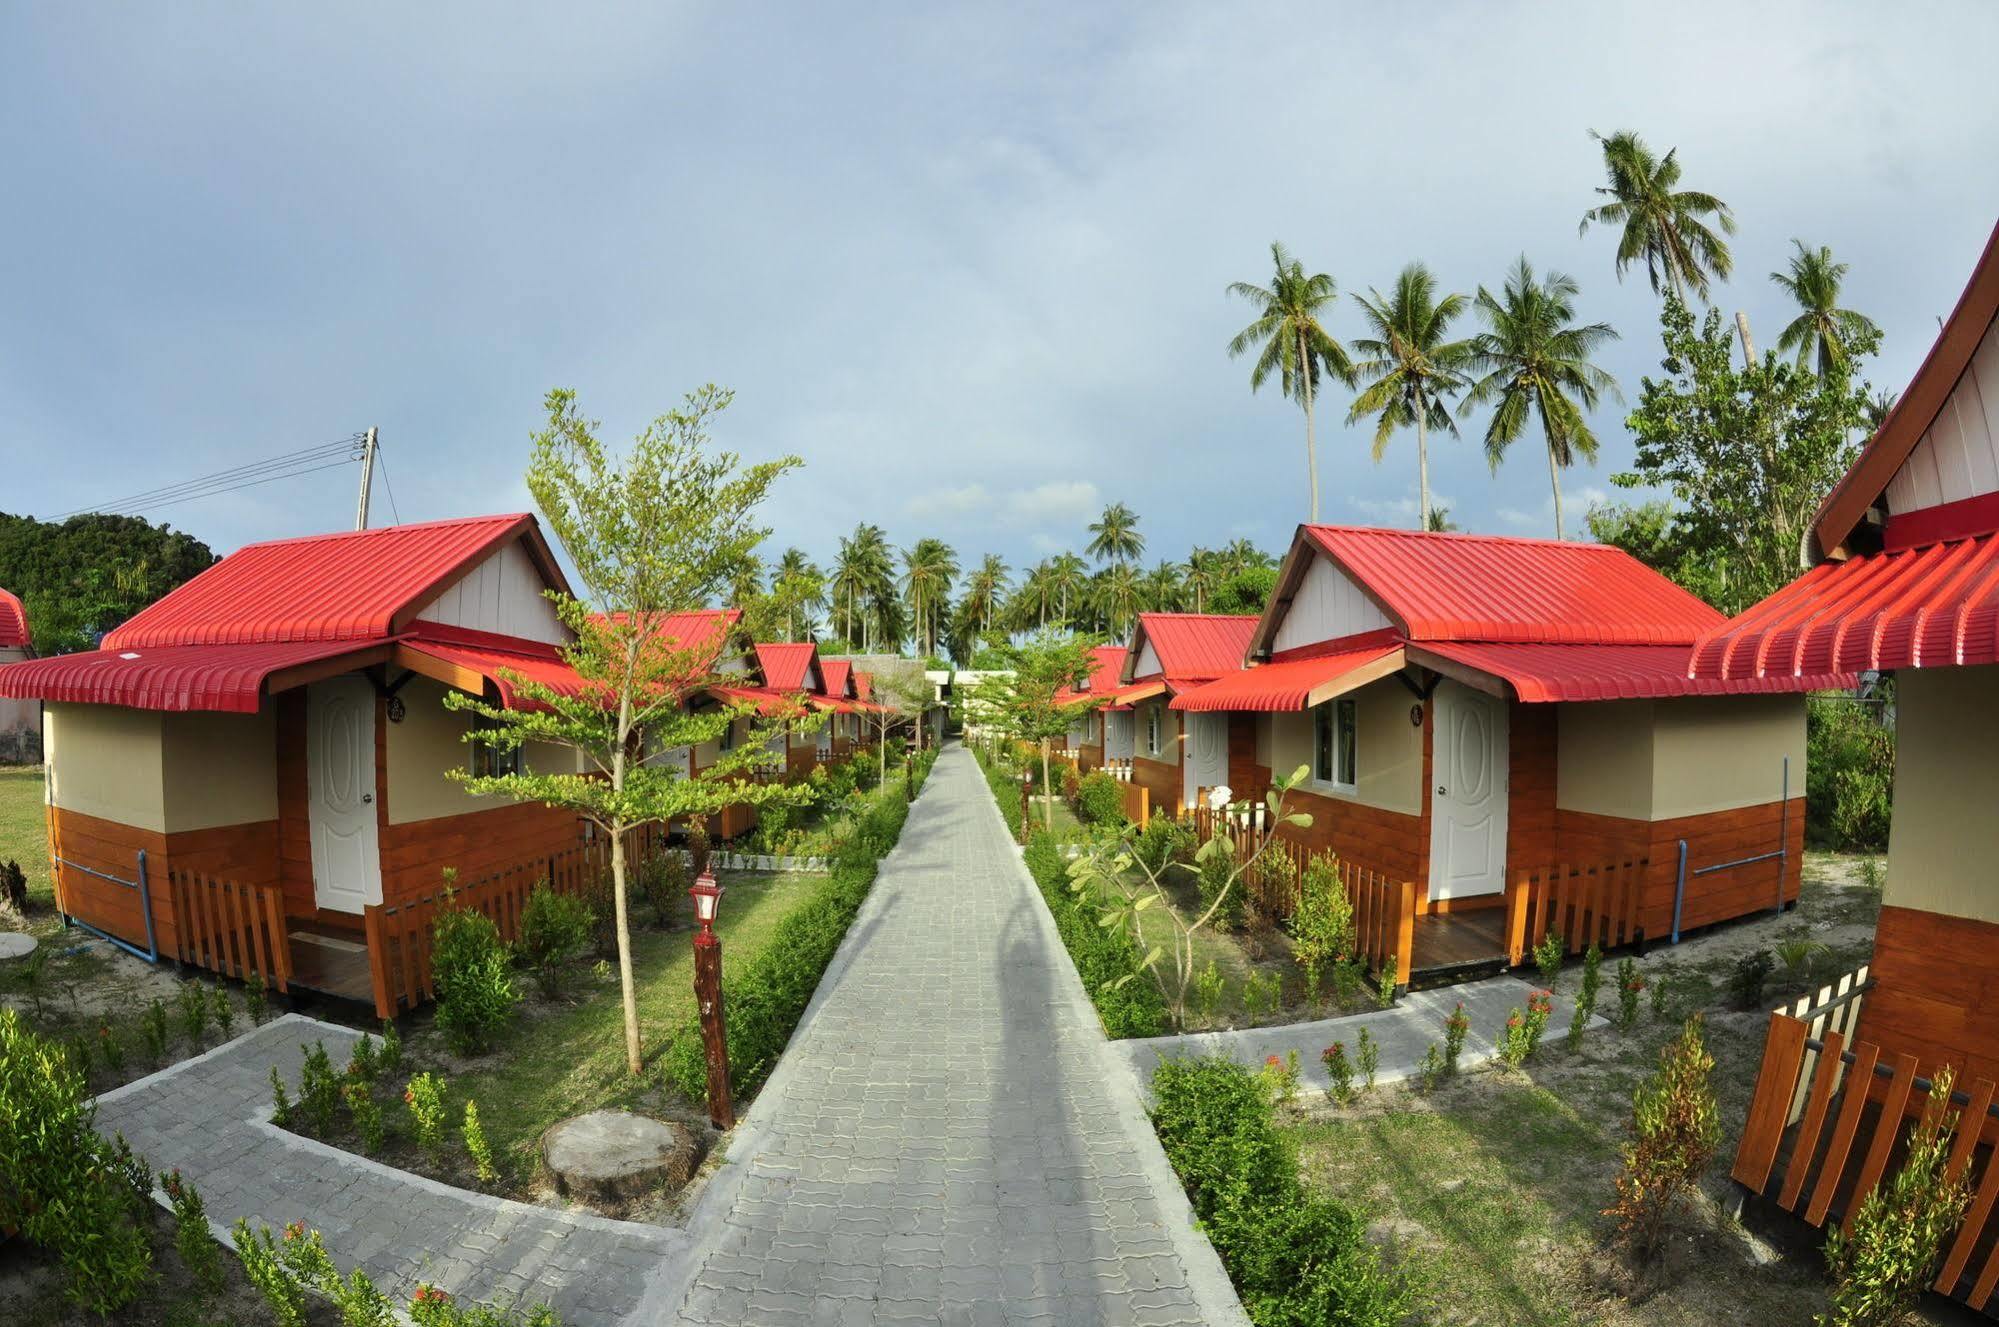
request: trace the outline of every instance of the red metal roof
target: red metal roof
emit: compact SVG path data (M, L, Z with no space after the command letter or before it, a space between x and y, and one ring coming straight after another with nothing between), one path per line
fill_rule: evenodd
M851 698L853 694L851 661L844 659L824 659L820 661L823 684L823 694L837 698Z
M1120 672L1133 670L1147 642L1160 662L1160 674L1176 692L1241 669L1248 646L1259 620L1257 616L1180 613L1140 613L1130 653Z
M404 638L397 643L404 649L424 654L475 672L490 680L498 691L503 708L527 710L547 708L540 702L521 694L508 674L515 674L548 687L565 696L583 696L590 687L553 647L537 649L522 641L519 648L497 648L423 638Z
M871 701L873 688L873 674L855 669L852 676L856 697L863 702Z
M816 661L816 643L758 643L754 646L765 686L782 691L806 690Z
M1116 690L1118 680L1122 673L1127 651L1124 646L1102 645L1090 649L1091 669L1082 688L1074 690L1064 687L1055 694L1054 703L1064 705L1083 700L1099 700Z
M726 645L729 631L741 617L741 610L733 608L691 610L664 614L657 619L653 637L675 651L706 652L704 667L712 667ZM630 616L625 611L594 615L596 622L622 623Z
M757 714L765 716L790 713L801 709L802 698L795 692L766 687L718 686L708 687L708 694L727 703L750 705Z
M245 546L179 587L104 637L107 650L168 646L378 639L398 632L433 597L507 540L524 537L553 585L564 585L529 514L508 514L297 538Z
M24 605L16 595L4 589L0 589L0 648L27 648L30 643L30 632Z
M1530 643L1495 643L1426 642L1409 648L1409 661L1433 666L1455 664L1506 682L1523 703L1581 702L1705 695L1782 693L1851 687L1857 680L1849 675L1711 680L1688 678L1689 648L1684 646L1556 645Z
M1307 525L1303 533L1373 597L1411 640L1457 640L1594 644L1688 644L1724 619L1716 610L1619 549L1603 545L1536 539Z
M0 666L0 697L114 705L153 710L255 713L260 707L266 682L285 670L386 647L387 641L309 641L228 645L194 645L104 649Z
M1999 662L1999 533L1821 564L1702 639L1692 655L1693 676L1710 678L1762 677Z
M1379 631L1348 638L1344 648L1318 646L1287 652L1271 661L1177 694L1168 705L1172 710L1201 711L1285 712L1300 711L1396 671L1403 667L1403 641L1394 631Z

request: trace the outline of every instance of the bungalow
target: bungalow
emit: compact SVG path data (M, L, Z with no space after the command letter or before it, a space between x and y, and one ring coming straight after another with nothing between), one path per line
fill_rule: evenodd
M1293 806L1313 814L1313 826L1284 834L1389 880L1408 882L1416 921L1414 976L1429 950L1440 966L1518 957L1546 930L1657 938L1796 901L1802 859L1806 689L1845 681L1828 675L1728 683L1687 677L1691 644L1722 615L1621 551L1601 545L1329 526L1299 528L1264 613L1244 632L1243 668L1201 686L1175 688L1166 710L1187 716L1187 789L1226 783L1236 797L1261 797L1275 771L1308 770ZM1578 884L1556 866L1607 868ZM1530 887L1543 890L1534 920L1526 918Z
M447 868L463 883L507 875L514 894L544 876L580 881L602 854L572 812L471 796L447 772L490 770L516 760L544 769L575 768L574 752L534 746L509 754L463 740L475 720L443 706L453 689L505 706L532 704L508 680L519 673L560 689L583 685L558 652L572 638L543 591L568 585L533 516L517 513L250 544L221 561L109 633L98 650L0 667L0 697L42 700L48 741L47 810L58 905L65 916L149 957L167 957L374 1002L383 1017L428 995L421 940Z
M1130 707L1122 704L1091 707L1072 724L1066 736L1065 747L1081 772L1086 773L1102 767L1110 759L1128 760L1132 757ZM1056 698L1062 704L1097 698L1117 689L1127 651L1124 646L1104 645L1091 649L1091 670L1075 690L1064 689ZM1121 733L1121 745L1113 740L1114 733ZM1123 721L1114 725L1113 718Z
M1999 883L1991 865L1999 855L1999 780L1990 755L1999 742L1999 415L1999 230L1995 228L1952 314L1894 408L1817 511L1806 542L1812 569L1739 617L1704 633L1691 659L1694 678L1750 684L1830 671L1893 671L1896 751L1888 863L1871 971L1857 1036L1881 1048L1883 1062L1907 1052L1925 1073L1946 1062L1957 1066L1961 1086L1999 1072ZM1982 1279L1989 1292L1999 1271Z
M1130 707L1134 751L1131 780L1147 789L1152 809L1174 812L1195 805L1202 789L1229 782L1232 751L1240 757L1238 728L1222 715L1205 713L1188 721L1169 702L1180 694L1241 670L1257 616L1151 612L1139 615L1121 671L1122 684L1112 695L1112 704ZM1246 797L1254 791L1254 781L1247 778L1236 786Z
M0 764L36 764L42 760L40 707L30 700L0 699ZM0 666L32 657L30 630L25 609L20 598L0 588Z

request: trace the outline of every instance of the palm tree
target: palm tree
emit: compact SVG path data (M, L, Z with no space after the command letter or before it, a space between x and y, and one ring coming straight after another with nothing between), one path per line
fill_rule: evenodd
M1458 532L1460 527L1452 520L1449 507L1431 507L1428 512L1424 527L1427 532L1438 533L1447 533Z
M1142 555L1145 545L1144 537L1138 531L1138 517L1121 501L1105 508L1100 519L1087 527L1093 536L1086 550L1100 561L1131 561Z
M1218 562L1218 555L1207 549L1195 547L1190 552L1181 581L1183 601L1191 601L1193 612L1203 612L1207 599L1214 591L1222 575Z
M1595 192L1611 200L1585 212L1578 233L1585 232L1591 224L1622 227L1615 261L1619 278L1632 263L1643 258L1654 293L1659 292L1662 275L1683 304L1690 289L1706 299L1710 277L1726 280L1732 271L1732 258L1726 242L1702 219L1712 217L1722 234L1734 234L1735 224L1731 210L1714 195L1676 188L1682 175L1675 148L1659 159L1635 132L1620 131L1608 137L1590 131L1601 144L1608 182Z
M1086 581L1086 564L1076 554L1064 552L1052 559L1048 565L1049 588L1053 597L1059 600L1059 616L1062 624L1067 625L1070 621L1070 609L1072 601L1080 602Z
M1882 389L1865 403L1864 412L1870 436L1878 430L1898 403L1899 393Z
M904 571L899 584L909 608L916 642L926 654L935 652L939 623L950 591L959 571L955 550L936 538L922 538L912 547L903 551Z
M1181 568L1171 561L1161 561L1144 578L1142 597L1148 611L1169 612L1178 610L1182 602Z
M885 533L879 526L864 523L857 526L851 537L842 538L831 581L831 587L836 607L842 614L842 634L850 645L861 645L864 637L871 641L873 629L883 621L879 608L885 597L892 597L892 561Z
M1578 324L1575 320L1576 281L1556 270L1539 283L1524 254L1509 274L1498 298L1481 285L1474 304L1489 329L1474 338L1473 365L1484 375L1473 384L1463 404L1466 413L1476 404L1497 402L1483 439L1489 464L1495 473L1508 447L1526 432L1531 415L1538 413L1548 456L1556 539L1564 538L1559 473L1579 456L1593 464L1599 447L1587 418L1605 392L1621 400L1614 378L1591 362L1592 354L1618 334L1606 323Z
M1239 538L1232 541L1217 554L1218 567L1223 578L1238 576L1246 571L1275 566L1276 559L1247 539Z
M771 573L770 589L773 596L780 598L785 606L786 640L796 640L801 618L807 625L815 620L819 609L824 606L825 580L823 573L801 549L791 547L786 549Z
M1846 362L1850 342L1858 336L1879 336L1880 327L1860 313L1838 307L1842 284L1851 264L1834 261L1828 246L1811 249L1794 237L1796 252L1790 261L1790 273L1770 273L1771 280L1795 299L1802 311L1781 333L1777 344L1780 353L1794 350L1801 369L1816 352L1818 374L1822 378L1830 376Z
M1355 371L1344 347L1322 327L1318 314L1338 298L1335 278L1323 273L1307 275L1301 262L1292 258L1282 244L1273 242L1270 249L1275 273L1268 289L1248 282L1231 283L1227 292L1249 302L1256 311L1255 319L1229 342L1228 351L1232 359L1255 351L1256 359L1251 372L1252 391L1259 389L1274 370L1279 374L1281 394L1301 402L1305 418L1311 522L1320 519L1314 428L1314 398L1322 372L1352 386Z
M1417 512L1419 529L1429 510L1427 435L1432 427L1457 432L1447 401L1468 383L1464 371L1472 353L1471 341L1446 341L1447 328L1466 308L1465 296L1453 293L1438 298L1433 274L1420 262L1405 266L1386 299L1371 288L1367 297L1356 296L1372 335L1354 341L1354 349L1367 358L1356 365L1356 374L1369 382L1349 408L1349 423L1370 415L1377 418L1372 457L1378 464L1395 429L1414 426L1417 436L1419 487Z
M994 554L986 554L976 570L969 575L966 581L962 605L971 612L976 635L981 637L991 630L995 614L1006 595L1008 567L1002 558Z
M1145 602L1145 579L1143 573L1128 562L1118 562L1105 570L1095 594L1096 606L1110 635L1115 638L1124 634L1126 624L1133 620Z

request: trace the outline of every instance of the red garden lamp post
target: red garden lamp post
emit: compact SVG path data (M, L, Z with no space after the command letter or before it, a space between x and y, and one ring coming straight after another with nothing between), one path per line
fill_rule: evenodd
M724 890L710 870L704 870L689 889L699 927L693 940L694 960L694 990L698 1005L707 1072L707 1102L712 1125L725 1131L733 1126L734 1117L728 1065L721 978L721 943L712 928Z

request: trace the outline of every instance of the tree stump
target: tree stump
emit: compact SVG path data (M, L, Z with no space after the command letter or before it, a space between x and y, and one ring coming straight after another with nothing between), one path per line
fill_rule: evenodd
M639 1198L658 1188L677 1189L688 1183L698 1162L701 1148L692 1132L683 1125L621 1111L601 1109L556 1124L544 1137L541 1154L560 1194L591 1203L616 1204Z

